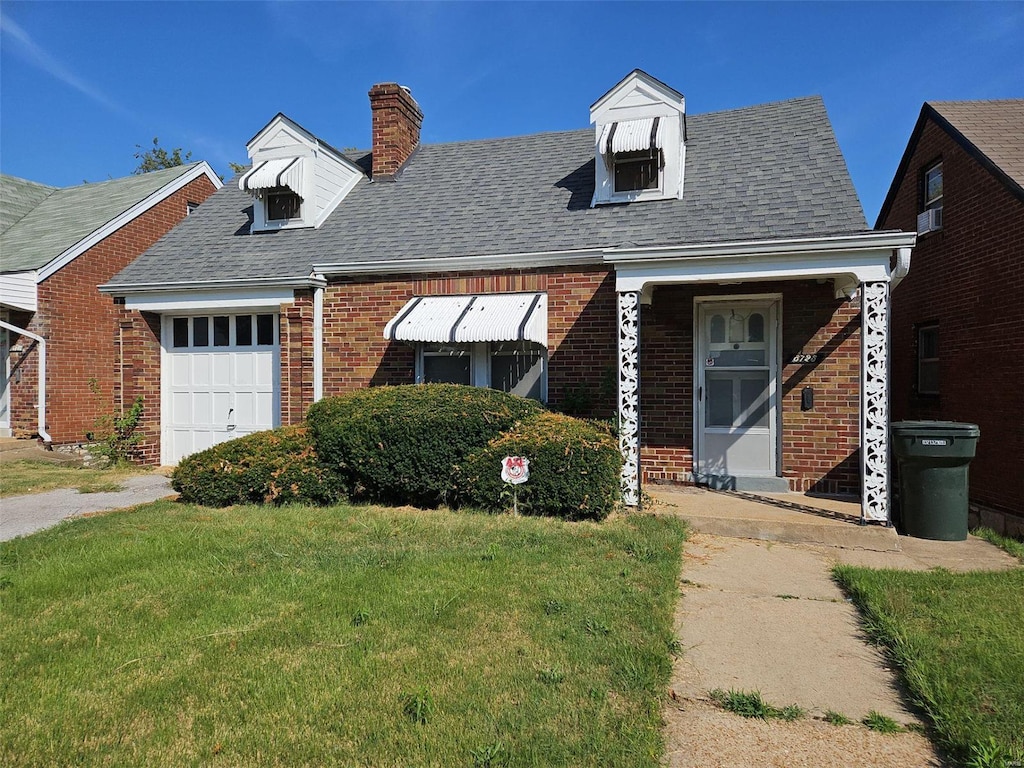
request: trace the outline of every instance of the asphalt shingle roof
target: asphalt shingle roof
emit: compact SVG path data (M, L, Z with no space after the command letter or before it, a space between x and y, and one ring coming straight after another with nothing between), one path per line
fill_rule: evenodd
M515 254L637 245L691 244L866 232L868 227L820 97L810 97L730 111L689 116L683 199L590 207L594 186L594 129L419 147L395 183L361 180L320 228L251 234L252 198L231 182L110 282L110 286L182 282L182 275L196 281L306 276L314 264L510 254L509 267L515 267Z
M1024 99L1003 100L949 101L927 102L971 143L1020 186L1024 187Z
M4 233L58 188L41 184L9 175L0 175L0 234Z
M109 181L66 188L45 187L10 176L0 176L4 228L0 237L0 272L16 272L39 269L90 234L191 169L196 163Z

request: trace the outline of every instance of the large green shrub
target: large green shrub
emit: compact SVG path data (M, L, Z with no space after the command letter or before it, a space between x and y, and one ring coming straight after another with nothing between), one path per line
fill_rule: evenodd
M505 456L523 456L530 460L528 481L516 487L518 510L524 514L555 516L571 519L604 519L614 507L620 496L619 485L622 460L616 441L608 431L597 424L554 413L541 413L527 420L493 440L484 448L470 455L457 472L458 502L494 511L506 510L512 508L511 487L500 479L501 463Z
M172 487L180 493L182 501L217 507L235 504L300 502L320 504L329 504L344 497L344 487L339 476L325 468L311 442L305 424L255 433L223 443L187 457L176 467L172 476Z
M543 407L535 401L484 388L438 384L367 388L345 396L324 399L312 406L307 417L314 445L324 462L341 473L353 497L432 508L446 501L452 489L452 470L463 458L523 419L543 411Z

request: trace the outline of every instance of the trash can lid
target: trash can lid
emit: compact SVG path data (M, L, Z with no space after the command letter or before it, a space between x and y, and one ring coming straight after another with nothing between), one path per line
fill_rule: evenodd
M976 424L947 421L919 420L915 421L909 421L893 422L890 426L893 433L922 433L928 435L944 434L953 433L952 436L961 437L980 437L980 428Z

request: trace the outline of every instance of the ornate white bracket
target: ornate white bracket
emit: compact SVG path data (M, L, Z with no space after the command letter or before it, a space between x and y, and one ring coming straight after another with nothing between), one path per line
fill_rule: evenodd
M865 282L862 287L861 394L861 465L862 487L862 520L889 522L888 463L888 430L889 426L888 395L889 299L889 284L885 282Z
M638 506L640 497L640 475L639 456L640 450L639 427L639 315L640 291L618 292L619 418L620 448L624 461L621 476L621 490L624 503L629 506Z

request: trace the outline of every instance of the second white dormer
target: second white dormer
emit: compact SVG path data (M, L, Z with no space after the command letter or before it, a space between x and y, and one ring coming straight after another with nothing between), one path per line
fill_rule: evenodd
M319 227L364 175L360 167L280 112L246 146L253 167L238 179L239 188L254 197L252 232L262 232L293 228Z
M595 191L592 205L666 199L682 199L685 162L685 100L683 95L637 68L591 106L590 119L595 128Z

